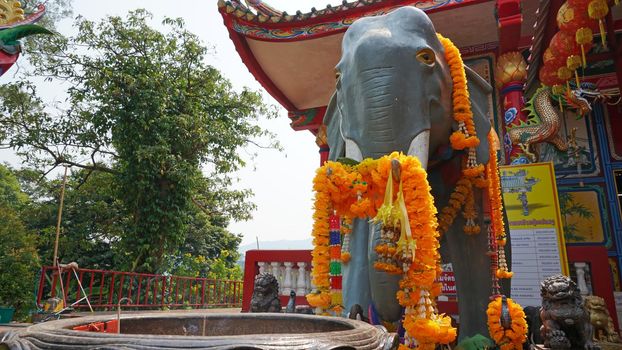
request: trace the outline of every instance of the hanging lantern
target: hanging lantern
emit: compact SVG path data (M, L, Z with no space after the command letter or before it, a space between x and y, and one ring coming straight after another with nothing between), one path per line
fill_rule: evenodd
M585 53L589 51L592 47L593 33L591 29L587 27L585 27L577 30L575 34L575 39L576 43L580 46L582 55L583 67L587 66L586 65L586 60Z
M563 83L564 82L560 80L557 75L557 68L551 66L543 65L539 72L539 79L542 84L547 86L551 86L558 85Z
M545 66L555 67L559 67L563 65L564 65L564 63L563 59L564 59L559 53L555 52L549 47L545 51L543 55L543 62Z
M579 66L581 66L582 62L581 57L577 55L570 55L566 60L566 67L570 70L574 72L575 80L577 88L579 88L580 84L578 75L577 70Z
M588 10L589 0L567 0L560 8L557 14L556 19L558 27L561 31L565 31L573 34L578 28L588 27L593 30L598 29L598 22L588 17Z
M569 85L568 80L572 78L572 71L565 66L561 66L563 67L559 67L557 71L557 77L561 80L567 83L566 84L567 89L570 89Z
M565 66L565 61L568 56L580 53L580 48L575 39L570 33L563 31L558 31L552 38L549 46L554 54L556 53L561 56L562 61L562 65Z
M592 0L588 6L588 14L590 18L594 20L598 20L599 28L600 29L601 41L604 48L606 48L606 41L605 34L606 34L603 20L608 13L609 12L609 8L606 0Z

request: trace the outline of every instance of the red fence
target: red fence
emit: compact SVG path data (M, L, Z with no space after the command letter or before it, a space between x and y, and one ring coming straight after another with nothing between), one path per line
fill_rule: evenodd
M44 301L51 297L57 297L63 299L66 306L81 301L73 306L73 309L89 309L86 299L80 301L86 294L91 305L94 309L109 309L117 306L120 299L129 298L121 303L122 307L153 309L166 307L170 308L183 307L199 308L216 307L241 307L242 301L243 281L212 279L124 272L88 269L64 270L59 273L58 267L44 266L41 271L37 294L37 303L40 307ZM84 295L78 282L79 280L84 290Z

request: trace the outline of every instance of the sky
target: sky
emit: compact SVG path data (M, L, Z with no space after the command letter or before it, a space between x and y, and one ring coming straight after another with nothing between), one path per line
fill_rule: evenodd
M191 1L187 0L166 1L162 0L110 0L104 1L74 0L74 15L80 15L90 20L98 20L107 15L123 15L132 9L145 8L154 15L154 27L165 17L184 18L188 30L198 35L206 45L214 47L214 54L207 57L207 63L220 70L224 76L230 80L237 91L245 87L262 91L266 102L279 107L279 118L271 120L262 120L261 125L274 133L284 148L284 152L250 147L242 152L249 155L257 152L257 157L249 161L247 167L237 173L239 180L235 187L252 189L256 195L251 199L259 208L253 213L253 219L246 222L234 222L229 227L232 232L244 235L242 245L256 242L282 240L301 240L310 238L312 219L312 180L315 170L319 165L319 155L314 136L306 131L295 132L290 126L286 111L264 91L242 62L229 38L218 9L216 0ZM308 12L313 5L318 8L326 6L327 2L334 4L341 2L334 0L268 0L269 5L292 14L297 10ZM72 24L73 20L66 20L59 24L58 31L65 35L75 33ZM6 162L19 167L19 161L14 155L5 151L0 154L0 161ZM47 86L42 93L50 98L59 99L58 90ZM0 84L6 83L14 74L15 67L0 79Z

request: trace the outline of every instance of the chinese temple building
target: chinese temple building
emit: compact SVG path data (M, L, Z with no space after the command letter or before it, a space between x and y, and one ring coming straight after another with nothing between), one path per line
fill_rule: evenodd
M622 261L622 106L619 99L622 80L622 6L617 6L617 1L595 0L360 0L289 14L278 10L259 0L237 1L220 1L218 5L231 39L242 60L259 83L287 110L293 130L316 134L321 161L327 160L328 149L322 123L328 102L335 88L335 66L340 58L342 37L349 26L358 18L385 14L401 6L415 6L429 14L437 32L451 39L460 50L465 63L495 87L490 102L490 115L496 131L502 141L506 164L552 163L562 229L564 235L569 275L577 280L582 293L603 296L613 318L622 313L615 308L615 295L622 296L620 268ZM533 97L537 95L541 86L551 87L553 104L560 112L557 117L533 116ZM247 275L250 264L257 270L256 262L280 261L276 254L247 259ZM252 292L252 275L249 284Z

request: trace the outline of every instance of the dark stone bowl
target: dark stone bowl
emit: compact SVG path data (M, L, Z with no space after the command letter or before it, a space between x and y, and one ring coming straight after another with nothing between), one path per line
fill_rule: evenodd
M25 331L8 335L0 345L0 349L100 349L226 349L397 349L397 336L381 327L376 327L360 321L341 318L294 314L247 313L243 314L228 314L171 312L171 313L150 313L127 315L121 317L121 334L74 331L73 327L98 322L106 322L116 318L110 315L74 318L38 324L28 327Z

